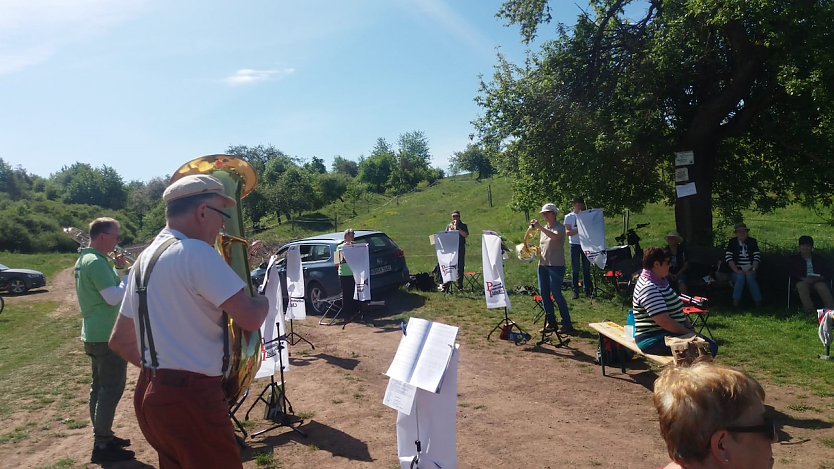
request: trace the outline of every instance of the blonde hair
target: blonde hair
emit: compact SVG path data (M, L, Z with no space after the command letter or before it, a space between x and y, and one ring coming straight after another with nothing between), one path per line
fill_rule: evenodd
M698 362L688 367L676 366L665 369L654 384L653 401L658 413L661 433L666 443L670 458L677 463L690 463L703 460L709 453L711 437L715 432L733 425L747 409L758 402L764 402L765 392L759 383L745 372L722 367L710 362Z
M120 223L116 220L112 218L108 217L101 217L92 221L89 225L89 234L91 239L95 239L100 233L105 232L113 227L120 228Z

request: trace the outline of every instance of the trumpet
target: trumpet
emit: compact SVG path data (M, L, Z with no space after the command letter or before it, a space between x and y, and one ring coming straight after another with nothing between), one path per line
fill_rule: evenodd
M79 244L78 252L82 249L90 246L90 237L88 233L76 227L64 227L63 232ZM135 263L136 258L133 254L117 245L116 245L112 253L106 253L106 254L110 260L115 262L117 256L123 256L128 262L131 265Z

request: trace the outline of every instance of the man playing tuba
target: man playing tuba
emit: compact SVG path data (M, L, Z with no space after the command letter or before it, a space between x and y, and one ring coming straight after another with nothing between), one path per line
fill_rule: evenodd
M158 453L159 468L243 468L222 383L229 354L224 311L245 331L257 331L266 318L269 303L265 297L246 295L244 282L213 247L217 236L229 215L224 211L236 205L236 201L224 194L223 184L215 177L203 174L183 176L171 184L162 195L166 205L166 226L138 260L126 287L127 292L110 343L111 348L132 363L142 368L136 388L134 406L140 427L147 440ZM146 292L138 284L147 286Z

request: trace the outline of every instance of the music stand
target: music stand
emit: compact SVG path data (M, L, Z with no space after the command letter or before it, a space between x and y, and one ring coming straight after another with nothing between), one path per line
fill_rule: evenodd
M510 326L510 330L516 328L522 334L529 337L529 336L518 324L508 318L508 308L504 306L504 316L492 330L487 336L488 341L492 335L497 329L502 329L507 326Z
M294 411L290 402L286 395L286 382L284 378L283 361L283 357L280 351L285 347L279 343L282 340L286 340L286 336L280 336L269 343L279 341L275 349L278 354L279 360L280 380L281 384L276 383L274 379L274 374L270 377L270 381L261 392L247 411L244 418L248 420L250 412L259 401L263 402L266 406L264 418L273 421L276 425L260 431L253 433L252 437L262 434L283 426L288 427L302 436L307 438L307 435L296 427L303 423L303 419L294 415ZM269 391L268 400L263 397Z
M309 344L314 351L316 347L310 341L299 334L294 332L293 327L293 320L291 319L289 320L290 326L290 333L286 335L288 345L294 346L301 342L305 342Z
M551 345L557 348L565 346L570 342L570 338L563 338L561 334L556 330L547 331L547 329L543 327L542 332L542 336L541 340L536 343L536 346L547 345ZM559 341L558 344L552 342L549 338L553 335L555 335Z

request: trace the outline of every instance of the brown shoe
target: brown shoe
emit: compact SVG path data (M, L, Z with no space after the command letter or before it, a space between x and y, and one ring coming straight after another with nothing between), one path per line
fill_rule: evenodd
M559 332L560 334L571 335L576 333L578 331L572 326L563 326Z

